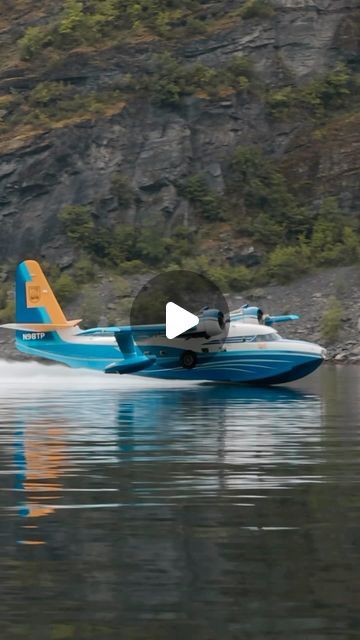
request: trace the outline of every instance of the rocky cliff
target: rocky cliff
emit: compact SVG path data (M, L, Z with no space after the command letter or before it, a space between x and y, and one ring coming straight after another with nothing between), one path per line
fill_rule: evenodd
M350 215L358 214L360 157L360 114L352 96L329 114L321 118L304 117L304 111L295 110L286 117L275 117L267 96L286 87L296 90L324 77L341 62L356 75L359 62L360 8L358 0L274 0L268 13L255 12L244 18L240 10L246 3L238 1L200 3L199 18L207 27L197 34L174 37L142 33L116 41L101 42L95 46L68 47L47 59L47 50L38 58L27 59L18 53L18 43L29 26L37 27L53 21L62 9L62 2L2 2L0 10L0 259L6 262L32 255L54 260L63 267L72 263L74 250L64 234L57 217L58 211L68 204L91 205L97 217L109 225L123 221L145 224L155 216L162 234L177 225L197 225L192 203L179 189L179 183L189 175L202 174L213 192L223 194L230 159L235 149L243 145L257 145L280 167L290 186L308 206L315 207L327 196L336 196L344 212ZM176 105L153 99L144 89L143 77L160 82L152 67L154 56L169 53L183 69L198 62L220 74L236 55L249 60L252 66L251 86L241 90L224 86L215 96L204 90L184 91ZM34 100L34 90L45 83L58 84L64 92L70 87L79 107L58 117L41 117L41 100ZM112 185L115 174L125 175L134 196L121 203L113 193ZM89 106L89 97L101 96L105 99L96 98L96 109Z

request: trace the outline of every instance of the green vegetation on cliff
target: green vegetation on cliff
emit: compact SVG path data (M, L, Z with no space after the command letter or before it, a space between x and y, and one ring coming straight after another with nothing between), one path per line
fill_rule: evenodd
M326 198L316 212L303 206L291 192L285 178L278 167L266 159L258 148L242 147L236 150L231 163L227 188L221 198L211 190L203 176L195 175L188 178L179 186L180 193L193 204L202 224L198 230L184 227L176 227L170 235L161 236L155 219L148 227L125 224L109 228L96 221L91 208L84 206L67 206L58 215L69 240L76 246L85 250L87 255L100 266L116 270L122 274L140 272L155 268L180 267L194 270L205 274L225 288L236 289L271 281L286 282L319 267L350 264L360 260L360 233L355 221L351 223L341 212L335 198ZM262 265L256 269L226 264L223 259L211 253L207 257L198 255L204 228L219 220L225 220L234 237L244 234L263 246L265 257ZM120 202L127 204L134 194L126 179L118 176L114 183L118 185Z
M288 119L297 114L314 118L324 117L326 113L346 107L351 102L359 101L360 84L358 75L342 62L338 62L332 70L324 76L299 87L292 85L286 86L269 92L267 102L272 116L278 119Z
M203 34L213 26L213 20L207 11L207 6L213 7L213 2L201 0L63 0L60 12L56 12L53 18L42 26L29 26L19 41L21 56L26 60L34 58L47 49L62 50L86 45L94 46L110 39L115 42L125 38L147 35L158 38L172 39L177 37ZM239 9L230 11L233 19L240 18L244 20L270 18L275 14L275 8L269 0L245 0ZM219 4L226 13L226 2L220 1Z
M197 95L211 99L218 99L230 92L239 94L255 89L255 79L250 59L243 56L233 56L227 64L217 70L207 65L200 63L184 65L169 53L152 56L144 73L134 77L129 73L122 80L121 90L115 82L104 90L98 91L93 90L85 92L80 88L76 88L71 82L57 81L41 81L28 91L14 91L0 98L0 131L10 131L20 125L31 125L39 130L62 123L94 118L110 111L112 106L119 111L129 100L140 96L160 106L169 107L178 107L186 96Z
M175 58L168 52L154 57L148 72L141 77L134 85L134 89L144 91L156 104L173 106L178 105L185 96L199 94L211 98L220 97L227 91L240 93L250 88L253 75L251 62L248 58L241 56L234 56L229 63L219 69L215 69L202 63L197 63L186 66Z
M76 292L75 282L84 285L103 272L121 277L163 268L186 267L209 275L225 288L241 289L273 280L285 282L300 275L327 266L357 262L360 257L360 224L355 209L356 140L352 140L359 127L359 64L356 15L340 19L326 60L324 47L320 65L311 60L307 42L305 57L277 44L281 14L294 40L305 18L291 22L287 17L299 10L263 0L226 1L188 0L53 0L13 0L0 45L0 135L4 155L15 146L36 145L38 140L51 147L50 161L62 135L71 150L61 148L48 173L63 186L57 212L50 201L51 213L47 219L47 196L53 187L41 182L48 156L21 173L11 167L22 167L26 154L5 161L2 202L8 209L2 220L4 230L38 196L39 208L25 227L46 218L46 231L61 236L55 240L68 251L65 272L53 271L54 288L64 300L71 300ZM0 293L0 317L6 319L12 310L6 285ZM87 159L72 163L70 156L81 138ZM97 170L100 190L89 188L91 182ZM86 294L90 315L97 302ZM91 153L84 141L89 132ZM255 260L246 260L248 249ZM336 156L345 149L340 162Z
M97 43L110 38L117 40L126 37L130 34L139 34L146 30L154 36L161 37L170 37L174 28L186 29L190 32L195 32L201 31L201 22L197 22L194 14L201 8L201 3L197 0L173 0L166 2L159 0L91 0L86 2L81 0L64 0L62 11L50 22L42 26L29 27L19 42L23 59L30 59L38 55L43 51L50 48L59 50Z

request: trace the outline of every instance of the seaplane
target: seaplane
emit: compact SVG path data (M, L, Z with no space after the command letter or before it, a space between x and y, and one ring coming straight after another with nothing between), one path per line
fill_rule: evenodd
M258 307L244 306L226 315L220 310L204 307L196 316L170 301L166 306L166 323L108 327L98 327L82 330L80 326L81 320L67 320L38 262L27 260L18 265L16 273L16 323L2 325L3 328L15 330L17 349L30 356L59 362L70 367L99 370L109 374L132 374L161 379L178 380L248 383L259 385L273 385L291 382L300 379L316 370L326 358L326 351L319 345L304 341L282 338L273 325L298 319L297 315L266 316Z

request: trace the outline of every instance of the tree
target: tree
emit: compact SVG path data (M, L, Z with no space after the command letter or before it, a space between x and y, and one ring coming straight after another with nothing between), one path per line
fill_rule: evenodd
M80 205L68 205L62 209L58 216L64 227L67 236L76 243L80 243L84 246L91 238L95 228L95 226L91 211L88 206Z

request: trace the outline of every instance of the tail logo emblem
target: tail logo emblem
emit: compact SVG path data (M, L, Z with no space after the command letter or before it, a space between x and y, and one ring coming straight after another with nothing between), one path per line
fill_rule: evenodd
M41 288L38 286L30 286L28 291L29 297L29 301L33 304L35 304L39 302L41 298Z

